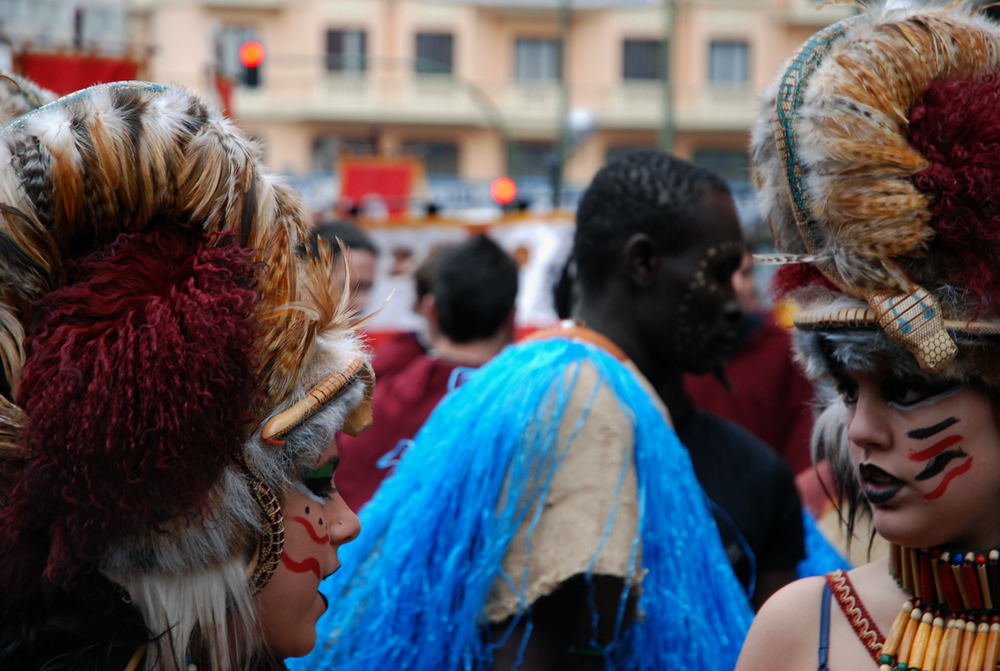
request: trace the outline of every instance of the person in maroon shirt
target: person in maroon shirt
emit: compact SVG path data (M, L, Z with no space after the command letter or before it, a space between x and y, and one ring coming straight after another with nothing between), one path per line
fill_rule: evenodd
M361 436L352 437L341 434L337 436L341 460L337 475L337 486L349 506L357 511L369 500L390 471L378 463L403 440L412 438L450 387L458 369L480 367L513 340L514 314L518 282L518 269L515 261L486 235L478 235L443 251L436 260L429 293L419 301L418 308L427 320L430 351L415 356L404 365L379 372L373 399L373 426Z
M739 343L736 352L723 368L726 384L716 375L685 375L685 385L694 405L742 426L778 452L795 474L811 467L809 444L813 421L813 387L793 360L791 335L775 322L770 312L762 306L752 279L753 262L751 253L746 250L740 267L733 277L733 284L743 316L739 325Z

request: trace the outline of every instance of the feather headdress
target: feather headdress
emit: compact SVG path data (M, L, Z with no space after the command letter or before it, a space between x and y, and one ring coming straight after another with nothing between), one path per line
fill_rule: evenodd
M252 626L250 595L270 578L281 552L280 493L313 464L338 428L363 429L372 380L367 356L355 332L346 296L330 283L332 256L327 250L309 259L295 253L307 235L307 219L296 196L262 169L256 150L232 124L188 93L148 83L128 82L94 87L66 97L12 120L0 129L0 360L7 388L0 404L0 541L2 609L20 609L54 588L69 590L80 577L99 571L125 590L157 638L147 663L182 669L191 638L210 651L213 668L227 668L242 639L232 633Z
M781 262L807 264L779 269L778 285L798 291L802 308L795 322L803 329L833 331L879 329L913 358L922 372L960 377L986 372L982 356L995 357L989 342L1000 333L1000 246L1000 121L1000 27L976 12L981 2L950 2L911 9L873 8L822 30L806 42L765 96L753 135L755 179Z
M41 87L29 80L9 72L0 71L0 123L4 123L29 112L56 99L56 94Z

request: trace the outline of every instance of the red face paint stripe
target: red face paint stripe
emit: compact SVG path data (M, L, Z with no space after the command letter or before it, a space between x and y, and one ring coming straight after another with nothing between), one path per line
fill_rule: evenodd
M944 475L941 483L934 490L923 497L926 500L933 500L942 497L952 479L969 471L972 464L973 458L970 456L968 460L963 464L955 468Z
M315 543L323 545L330 543L329 535L318 536L310 521L302 517L291 517L290 519L303 525L310 537Z
M924 461L934 457L954 445L964 440L963 436L957 434L945 438L930 447L920 451L913 452L909 455L909 459L916 461Z
M303 562L297 562L289 557L286 552L282 552L281 559L283 564L290 570L297 573L306 573L311 572L315 575L317 579L321 579L320 570L320 565L317 559L313 557L307 557Z

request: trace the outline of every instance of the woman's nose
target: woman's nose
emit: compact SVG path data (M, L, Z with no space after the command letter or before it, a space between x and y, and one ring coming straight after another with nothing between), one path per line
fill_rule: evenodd
M354 540L359 535L361 528L360 520L345 502L339 493L334 496L334 510L329 531L331 545L338 546Z
M891 446L892 436L887 420L887 406L872 394L868 394L861 392L848 419L848 439L857 446L864 449L883 449Z

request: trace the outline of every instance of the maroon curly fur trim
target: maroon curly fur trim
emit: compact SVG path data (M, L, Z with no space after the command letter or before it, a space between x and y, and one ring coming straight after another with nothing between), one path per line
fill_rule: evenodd
M947 281L968 289L982 306L1000 302L1000 224L1000 81L992 75L973 81L934 82L910 112L910 143L928 159L930 166L912 178L918 189L933 196L931 225L937 234L932 244L933 253L944 261L938 272L943 272Z
M772 278L770 288L771 293L776 300L780 300L792 291L811 286L825 287L832 290L838 290L814 265L801 263L779 266Z
M209 247L201 233L175 228L119 236L112 244L82 260L70 274L69 282L37 303L27 327L26 363L16 398L29 417L23 440L30 459L0 516L0 555L5 558L0 594L17 585L22 594L43 575L45 581L65 587L82 568L92 563L108 543L138 530L148 530L179 514L188 514L195 525L209 488L220 476L227 458L239 449L254 383L252 356L255 328L252 316L257 299L252 251L234 246Z

